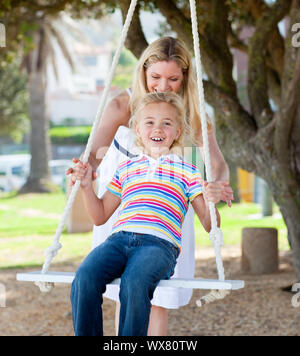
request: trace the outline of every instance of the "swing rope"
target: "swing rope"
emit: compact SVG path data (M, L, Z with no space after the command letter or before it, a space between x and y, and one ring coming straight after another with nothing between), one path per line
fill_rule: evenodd
M204 90L203 85L202 70L199 40L197 18L195 0L190 0L190 9L191 13L192 27L194 50L196 67L197 83L199 99L199 103L201 122L203 145L205 166L207 181L212 182L213 180L211 170L211 164L209 146L206 114L205 109ZM211 230L209 234L209 237L214 247L219 280L224 282L225 277L221 253L221 246L224 245L223 237L221 229L217 225L217 220L214 202L209 202L209 208L211 220ZM209 303L217 299L222 299L230 292L226 290L221 290L219 291L212 291L198 300L196 302L199 307L204 304Z
M128 31L137 2L137 0L132 0L128 11L119 42L116 53L115 53L110 71L105 83L105 87L101 99L94 123L93 124L84 155L82 159L83 164L87 162L91 151L95 134L102 116L111 84L119 59ZM59 250L62 246L59 242L60 237L64 228L68 214L72 207L78 190L80 186L80 181L77 179L73 187L62 216L51 246L45 250L45 261L41 273L43 274L47 273L50 265L53 259L57 254ZM39 287L42 292L49 292L54 287L53 283L39 281L34 283Z
M205 162L207 181L212 181L210 158L205 108L203 82L201 68L201 63L199 42L195 0L190 0L191 15L192 23L194 48L196 63L197 79L203 140ZM95 134L102 116L110 87L128 31L137 2L137 0L132 0L129 8L116 52L114 56L110 71L105 83L105 87L101 99L94 123L93 124L84 154L82 162L86 163L90 154ZM45 261L42 268L41 273L46 274L54 257L55 257L62 246L59 241L61 235L66 222L68 214L72 207L81 182L77 180L72 189L51 246L46 249L45 254ZM209 203L209 207L212 225L209 237L215 249L216 261L219 279L221 281L225 280L224 272L220 248L224 244L221 230L217 226L217 221L214 203ZM229 292L228 290L223 290L219 291L213 291L196 301L198 307L215 300L224 298ZM38 281L34 283L40 288L41 292L48 292L54 287L54 283Z

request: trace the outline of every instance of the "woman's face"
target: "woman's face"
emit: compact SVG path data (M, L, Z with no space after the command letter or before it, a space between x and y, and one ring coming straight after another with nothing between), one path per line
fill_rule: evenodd
M184 77L183 76L182 70L178 64L174 61L161 61L154 63L149 66L146 71L146 82L148 91L151 92L157 91L158 92L164 92L171 91L177 93L181 86Z

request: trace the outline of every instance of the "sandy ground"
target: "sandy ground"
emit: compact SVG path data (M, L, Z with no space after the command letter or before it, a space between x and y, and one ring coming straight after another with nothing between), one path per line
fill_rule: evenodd
M241 279L245 281L245 288L232 293L222 301L218 301L200 308L196 307L196 301L205 291L194 291L193 297L190 304L177 310L169 310L169 336L239 335L300 335L300 306L296 307L300 302L300 295L284 292L279 288L295 282L295 274L291 262L290 254L286 252L280 254L280 268L278 273L274 274L255 276L242 273L240 267L240 248L227 246L223 250L224 267L227 279ZM0 307L0 335L73 335L71 309L69 298L70 292L70 285L57 285L51 293L45 294L40 293L39 289L31 283L25 282L17 282L15 275L21 270L1 270L0 275L0 286L4 287L6 292L5 307ZM216 278L216 270L213 249L205 248L196 252L196 277L205 278ZM104 330L106 336L114 335L114 303L106 298L103 305L104 317ZM80 262L71 262L60 265L52 265L51 270L74 271Z

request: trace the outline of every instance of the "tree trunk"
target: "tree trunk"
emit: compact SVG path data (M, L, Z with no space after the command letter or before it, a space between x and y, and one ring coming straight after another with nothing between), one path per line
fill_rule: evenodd
M28 84L29 98L29 109L31 120L31 130L30 141L31 161L30 174L27 181L20 191L20 193L37 192L50 192L54 188L50 178L50 172L48 164L50 157L50 140L48 135L49 123L46 111L45 88L45 78L42 71L38 71L30 73Z
M240 203L240 194L239 189L238 174L237 165L227 157L225 157L225 159L228 165L230 173L230 185L233 191L234 201L231 202L233 203Z
M283 170L279 164L273 160L269 164L264 166L264 173L263 177L268 184L274 200L278 205L288 230L288 237L291 247L293 259L293 263L296 273L297 282L300 282L300 223L299 225L300 217L299 197L300 195L300 183L296 180L291 180L292 170L287 172ZM272 174L269 173L271 170Z
M287 198L285 203L277 202L285 222L287 226L290 244L291 244L291 248L293 259L293 264L296 271L296 282L300 283L300 223L299 225L300 217L300 209L295 206L295 201L291 198Z
M272 216L273 214L273 198L267 183L263 180L261 183L262 187L262 200L261 204L262 212L262 216Z

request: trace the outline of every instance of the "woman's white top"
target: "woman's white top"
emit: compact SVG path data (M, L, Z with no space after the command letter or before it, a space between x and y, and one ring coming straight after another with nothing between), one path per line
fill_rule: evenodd
M100 197L105 193L107 184L109 184L117 168L122 161L128 159L126 152L134 153L134 136L131 130L124 126L120 126L116 132L115 139L121 148L117 149L116 144L114 141L112 143L99 167L98 174L98 196ZM182 247L181 252L178 258L173 278L181 278L192 279L194 276L195 258L194 254L195 248L194 217L194 211L191 205L190 205L182 226ZM189 303L192 295L192 289L187 289L175 288L157 287L151 302L154 305L170 309L176 309ZM103 242L111 233L113 224L118 216L119 207L104 225L98 226L94 226L93 231L93 235L92 248L94 248ZM119 302L119 286L114 286L108 285L104 296ZM131 95L130 91L127 90L128 94Z

